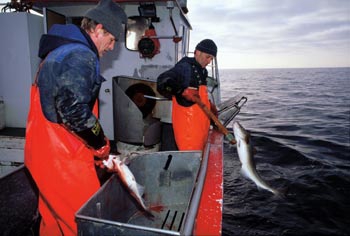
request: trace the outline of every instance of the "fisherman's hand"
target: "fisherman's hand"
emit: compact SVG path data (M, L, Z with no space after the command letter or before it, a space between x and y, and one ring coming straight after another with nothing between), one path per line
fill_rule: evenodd
M187 100L192 102L196 102L196 99L200 98L199 97L199 93L197 88L189 87L187 88L183 91L181 95Z
M94 156L99 158L103 160L103 159L107 159L110 153L110 142L108 138L106 136L104 139L106 142L106 144L100 148L96 150L93 150L93 152Z

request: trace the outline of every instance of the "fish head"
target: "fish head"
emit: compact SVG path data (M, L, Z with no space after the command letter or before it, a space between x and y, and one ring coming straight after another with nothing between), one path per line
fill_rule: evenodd
M250 135L243 127L239 122L235 122L233 125L234 136L235 136L238 154L240 160L243 165L248 161L247 155L251 155L252 154L251 150L250 141Z
M116 155L109 155L108 159L103 161L103 163L107 168L111 170L115 170L120 166L122 162L120 158L120 156Z
M117 156L112 159L114 168L116 169L120 169L123 163L120 158L121 157Z
M114 163L121 165L120 164L122 163L120 155L113 155L113 159Z
M236 122L234 122L233 126L233 130L236 141L238 142L238 140L243 140L248 143L249 143L250 135L237 120Z

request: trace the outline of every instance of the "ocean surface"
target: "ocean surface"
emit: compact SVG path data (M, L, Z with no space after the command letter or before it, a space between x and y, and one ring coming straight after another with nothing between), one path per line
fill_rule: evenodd
M273 187L285 191L285 198L279 198L264 190L258 190L255 184L241 175L240 170L240 164L235 146L225 142L224 155L224 180L223 235L231 236L236 235L244 236L271 235L350 235L350 68L322 68L318 69L271 69L239 70L220 70L222 101L240 92L249 99L234 120L240 122L251 134L252 145L258 150L254 157L258 171L262 178Z

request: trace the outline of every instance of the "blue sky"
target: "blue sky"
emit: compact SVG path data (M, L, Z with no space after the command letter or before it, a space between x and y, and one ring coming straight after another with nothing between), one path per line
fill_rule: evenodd
M214 40L218 46L218 60L220 68L289 68L312 67L350 67L350 0L221 0L217 1L209 0L187 0L189 12L188 17L192 25L190 51L194 50L195 46L201 39L210 38ZM11 0L0 0L0 3L8 2Z
M219 49L218 58L220 68L288 68L311 67L350 67L350 0L222 0L218 1L206 0L188 0L188 6L189 10L188 17L192 25L190 50L194 50L195 45L203 38L212 38L217 44Z

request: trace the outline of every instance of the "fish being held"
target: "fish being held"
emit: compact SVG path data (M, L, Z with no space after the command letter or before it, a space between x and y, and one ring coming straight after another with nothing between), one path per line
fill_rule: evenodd
M108 169L113 171L117 173L123 184L128 188L130 193L136 200L147 214L148 216L153 217L154 217L152 213L150 211L145 205L143 201L142 196L145 188L137 183L134 176L130 170L127 166L120 158L120 156L116 155L109 155L109 156L108 160L104 160L103 163Z
M269 191L276 195L280 195L279 191L269 186L260 176L257 172L256 170L256 166L253 157L253 150L250 144L250 134L238 123L240 122L235 122L233 126L234 135L237 143L237 150L240 161L242 165L242 169L241 170L243 175L248 178L252 180L258 187Z

